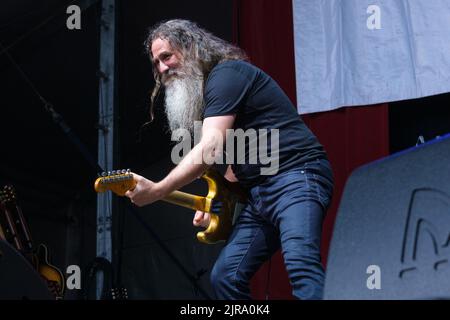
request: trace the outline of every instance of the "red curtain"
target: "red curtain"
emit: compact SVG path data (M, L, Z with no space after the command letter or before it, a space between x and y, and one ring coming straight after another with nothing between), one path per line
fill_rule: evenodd
M346 179L356 167L382 157L389 155L388 108L387 103L382 105L362 106L306 115L301 117L316 135L327 151L333 169L335 181L335 188L332 204L327 214L324 224L322 246L322 256L325 266L335 218ZM296 105L295 69L293 31L292 0L234 0L233 4L234 8L234 41L247 52L252 62L274 78ZM251 286L253 299L292 299L291 290L281 254L278 252L269 262L265 264L253 278Z

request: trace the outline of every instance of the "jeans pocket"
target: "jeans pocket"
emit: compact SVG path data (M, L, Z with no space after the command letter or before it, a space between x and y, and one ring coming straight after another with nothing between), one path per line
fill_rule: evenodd
M309 184L311 188L315 193L317 198L316 199L326 210L329 206L331 201L333 190L333 179L331 169L327 160L317 159L319 160L305 164L305 168L304 173Z

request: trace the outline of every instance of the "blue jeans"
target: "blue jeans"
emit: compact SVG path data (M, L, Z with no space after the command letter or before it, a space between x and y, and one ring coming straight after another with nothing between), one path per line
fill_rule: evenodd
M322 224L326 210L330 202L333 189L333 181L331 169L328 160L319 159L304 164L300 167L269 177L262 183L249 190L249 201L239 216L229 240L221 252L211 272L211 282L215 293L218 299L251 299L249 284L251 278L265 261L267 261L281 247L285 264L293 290L293 295L299 299L321 299L323 294L324 272L320 256L320 248Z

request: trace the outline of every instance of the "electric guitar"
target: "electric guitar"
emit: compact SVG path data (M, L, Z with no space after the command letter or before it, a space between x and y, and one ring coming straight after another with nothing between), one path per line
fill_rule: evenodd
M48 257L48 249L44 244L40 244L35 250L29 228L21 209L16 201L17 197L13 186L7 185L0 189L0 235L4 240L8 242L27 259L36 270L45 280L50 291L55 297L55 299L62 299L64 294L65 284L65 280L61 271L56 267L50 264Z
M201 243L211 244L226 241L231 232L235 220L245 204L247 197L245 192L240 186L238 182L229 182L216 170L210 168L201 176L208 183L208 194L204 196L193 195L185 192L177 191L173 192L163 199L163 201L191 209L210 213L211 217L210 223L206 229L197 233L197 238ZM128 190L133 190L136 185L133 175L129 170L121 170L104 173L95 181L94 188L97 192L104 192L109 190L120 196L124 196ZM213 206L216 202L221 202L222 204L219 214L212 212Z

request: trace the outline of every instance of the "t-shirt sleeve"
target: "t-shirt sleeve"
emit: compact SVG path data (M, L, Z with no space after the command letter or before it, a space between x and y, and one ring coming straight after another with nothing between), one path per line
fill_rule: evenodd
M218 116L223 115L236 114L239 108L246 97L251 85L250 79L242 72L231 67L222 67L217 70L213 70L206 84L204 100L205 102L204 117Z

